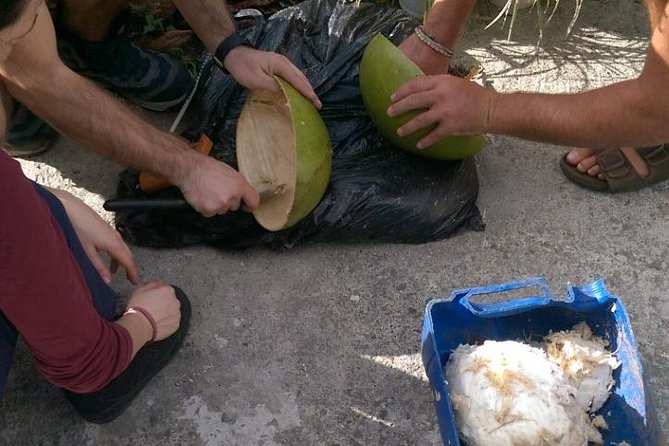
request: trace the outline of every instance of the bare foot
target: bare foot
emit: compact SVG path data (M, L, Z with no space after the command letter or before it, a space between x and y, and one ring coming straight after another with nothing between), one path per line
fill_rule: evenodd
M575 167L581 172L603 180L604 176L601 172L600 166L597 163L596 155L598 151L592 149L582 148L573 148L568 154L566 159L568 163ZM645 162L638 154L635 148L631 147L625 147L620 149L639 176L643 178L649 176L649 171Z

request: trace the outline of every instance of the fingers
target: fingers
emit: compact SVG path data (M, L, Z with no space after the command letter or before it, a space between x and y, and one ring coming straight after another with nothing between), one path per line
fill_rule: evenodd
M428 110L422 113L421 113L409 121L405 124L398 128L397 133L400 136L404 136L409 135L421 129L426 128L430 126L439 121L440 117L438 113L434 111Z
M126 271L126 278L133 284L139 283L139 274L132 254L130 250L123 240L121 236L117 231L113 231L113 235L105 246L101 246L100 249L106 251L112 259L108 271L115 273L118 269L119 265L123 267Z
M259 194L256 189L254 189L251 185L247 183L243 190L243 199L244 205L242 209L246 212L251 212L259 206L260 202L260 198Z
M241 198L236 197L232 197L230 201L230 204L226 212L221 212L221 215L230 211L236 211L240 209L241 205Z
M436 101L435 95L433 91L422 91L404 97L396 102L388 108L388 115L392 118L413 110L423 110L432 107Z
M427 91L432 89L438 84L435 78L428 76L423 76L409 81L400 87L396 92L392 94L390 99L394 103L400 101L406 97L417 93ZM399 112L394 115L401 114L401 112ZM390 108L394 108L394 104Z
M110 270L96 249L93 245L86 245L88 246L83 246L93 266L97 270L104 282L108 284L111 283L112 274Z
M184 196L191 206L205 217L209 218L232 211L238 211L244 207L254 209L258 206L260 199L257 191L251 186L243 175L226 164L211 158L203 157L201 163L194 169L181 186Z
M257 89L263 89L278 92L280 88L275 79L275 75L282 77L313 103L318 110L323 106L321 102L307 78L287 57L276 53L253 49L246 47L237 47L231 51L226 60L226 67L238 82L248 88Z
M126 271L126 277L128 281L135 285L139 283L139 274L132 255L126 245L121 240L120 245L107 247L108 248L101 247L99 251L105 251L112 257L109 268L98 251L94 246L85 246L84 248L91 262L102 278L107 284L111 283L112 275L117 272L119 265L123 266Z
M417 143L417 148L422 149L427 148L436 143L444 137L442 133L439 128L436 128L423 138Z
M274 73L280 76L288 82L294 87L303 95L311 101L314 106L318 109L322 109L322 104L306 76L296 67L292 63L288 58L279 55L274 69Z

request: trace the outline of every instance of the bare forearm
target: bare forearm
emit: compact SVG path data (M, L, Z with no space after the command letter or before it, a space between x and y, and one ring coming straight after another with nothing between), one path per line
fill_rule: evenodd
M236 31L236 27L224 0L174 0L175 4L209 51L213 53L221 42L227 37Z
M475 0L436 0L431 8L425 21L425 25L431 35L445 45L452 48L463 33L467 20L476 2Z
M576 94L555 95L518 93L497 95L493 102L487 128L487 133L504 134L521 138L564 145L570 145L595 148L602 148L659 144L669 140L669 128L666 124L668 113L665 107L659 105L640 84L640 80L631 80L588 92Z
M115 323L126 329L132 340L132 345L131 360L135 356L138 351L152 338L152 329L142 315L137 313L133 313L131 314L127 314L118 319Z
M49 79L32 79L18 83L6 83L11 94L64 134L87 148L127 166L157 174L177 182L192 155L185 142L144 122L140 117L121 102L90 82L84 79L62 66L50 72Z
M644 67L638 78L580 94L564 95L514 94L508 95L496 95L489 119L489 133L499 133L554 143L596 148L651 145L669 142L669 128L666 124L669 118L669 33L666 26L658 26L653 32ZM651 23L660 20L651 14Z

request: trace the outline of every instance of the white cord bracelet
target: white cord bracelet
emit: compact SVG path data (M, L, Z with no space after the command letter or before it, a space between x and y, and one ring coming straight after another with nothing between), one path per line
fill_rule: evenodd
M429 47L436 52L450 59L453 55L453 51L451 49L435 40L431 35L426 32L423 25L419 25L421 26L416 27L414 31L420 41Z

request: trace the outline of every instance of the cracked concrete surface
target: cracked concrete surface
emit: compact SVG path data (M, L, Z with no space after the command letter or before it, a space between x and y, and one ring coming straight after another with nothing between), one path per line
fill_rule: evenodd
M280 252L258 249L240 252L221 252L205 247L176 250L133 249L144 279L163 278L183 287L194 301L192 327L182 352L150 384L125 414L108 426L89 425L77 418L59 392L38 375L25 348L21 348L14 364L5 400L0 405L0 444L15 445L400 445L440 445L435 415L419 355L422 314L428 297L445 297L454 289L544 275L557 295L562 295L566 282L583 283L601 276L628 308L665 433L669 428L669 379L665 372L669 358L669 279L666 274L669 255L669 193L665 184L636 193L611 196L587 192L566 181L557 166L565 148L493 136L487 149L478 157L481 186L480 206L487 224L486 232L470 232L442 242L418 246L322 244ZM567 92L593 87L635 76L642 66L647 42L647 20L643 5L634 2L586 0L572 36L563 38L574 7L565 0L546 31L543 51L535 58L534 14L523 14L509 43L498 26L483 31L497 10L487 2L479 4L460 47L483 63L489 80L499 90ZM100 212L104 197L112 197L120 168L62 139L49 154L22 163L27 175L45 184L71 190ZM167 129L174 115L146 115ZM118 277L114 286L126 295L130 288Z

